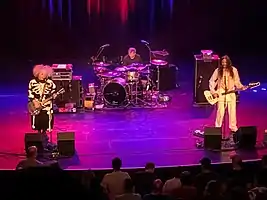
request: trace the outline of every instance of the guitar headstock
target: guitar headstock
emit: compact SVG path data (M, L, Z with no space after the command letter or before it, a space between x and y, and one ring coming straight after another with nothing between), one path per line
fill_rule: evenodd
M248 88L252 88L250 89L260 86L260 82L251 82L253 83L249 83Z

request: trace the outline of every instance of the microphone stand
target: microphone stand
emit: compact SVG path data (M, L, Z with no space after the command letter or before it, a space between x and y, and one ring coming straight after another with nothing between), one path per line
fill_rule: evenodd
M150 67L152 59L152 51L149 45L149 43L145 43L145 46L148 48L149 52L149 60L148 71L150 71ZM157 87L156 85L158 92L159 90L159 66L157 66L157 79L156 83L157 81ZM153 80L152 82L152 88L153 86ZM150 77L149 79L151 80Z
M101 46L98 50L96 56L91 57L91 58L94 64L95 60L96 61L103 51L105 47Z
M226 111L227 103L226 99L227 101L226 97L227 99L226 95L228 94L226 94L224 96L224 112L223 123L223 127L224 127L222 131L223 131L222 135L224 136L225 139L226 133ZM227 85L226 76L224 76L224 81L225 89L225 93L228 93L227 92L228 90ZM229 116L229 113L228 114Z

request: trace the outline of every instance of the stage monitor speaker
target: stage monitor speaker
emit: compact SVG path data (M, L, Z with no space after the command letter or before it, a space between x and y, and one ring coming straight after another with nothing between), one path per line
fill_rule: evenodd
M211 77L216 68L218 68L219 64L219 57L215 55L214 54L213 59L209 60L204 60L202 56L203 55L195 55L195 66L194 85L194 93L193 98L194 104L201 105L208 105L208 103L204 95L204 91L207 90L209 90L209 80Z
M26 133L25 136L24 141L25 139L25 150L27 154L28 152L28 148L31 146L36 146L38 151L39 156L40 155L44 153L44 141L45 139L43 135L42 134L34 133Z
M257 136L257 127L255 126L249 126L245 127L240 127L237 133L238 147L241 149L254 149L256 144Z
M73 132L58 132L57 137L57 142L59 154L62 156L66 156L70 157L74 155L75 153L75 133Z
M214 150L221 150L222 134L222 132L221 128L215 127L205 127L204 130L204 147L205 149Z

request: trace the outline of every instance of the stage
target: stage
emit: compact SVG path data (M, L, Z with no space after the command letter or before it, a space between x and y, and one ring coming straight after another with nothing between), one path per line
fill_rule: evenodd
M63 159L59 161L63 169L92 169L96 170L111 168L111 159L116 156L122 158L124 168L136 168L143 167L147 161L155 163L157 167L167 167L181 165L192 165L197 164L201 157L208 155L214 163L226 162L230 162L229 155L234 152L209 152L196 148L195 142L198 138L194 137L192 132L197 129L203 129L204 126L213 126L215 118L215 109L212 107L194 107L192 104L192 86L187 82L182 82L180 87L167 93L171 95L172 99L167 108L153 109L99 110L81 113L71 114L59 114L55 115L55 126L53 132L53 141L56 141L56 133L60 131L75 131L76 156L70 159ZM14 169L19 160L24 158L24 133L31 132L29 121L29 116L26 109L27 101L27 91L26 86L22 89L19 87L1 90L0 103L1 112L0 115L1 125L0 156L0 169ZM266 84L262 84L256 91L250 90L242 92L237 112L239 126L258 126L258 141L263 141L263 132L267 129L266 120L267 107L266 103L267 97ZM253 152L240 152L245 160L258 160L262 155L267 153L266 149L260 149Z

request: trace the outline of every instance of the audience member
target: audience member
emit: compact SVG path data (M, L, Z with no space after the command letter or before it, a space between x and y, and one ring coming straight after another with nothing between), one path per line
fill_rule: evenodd
M249 194L248 193L246 189L242 187L235 187L231 189L230 192L230 200L250 200Z
M188 200L192 200L196 199L197 195L197 190L193 185L193 181L191 173L187 171L183 171L185 172L182 172L180 177L181 183L181 187L175 190L172 196L176 199L179 198L179 199Z
M162 194L163 183L162 182L160 179L156 179L153 183L152 193L151 191L151 193L144 196L143 200L169 200L170 198L169 196Z
M223 198L221 189L221 185L218 181L214 180L213 180L209 182L208 183L206 187L204 192L204 196L203 200L222 200Z
M230 188L238 187L249 188L252 182L252 181L250 178L249 173L242 167L243 163L241 157L238 155L234 155L232 158L232 168L228 176L229 180L229 182L228 184Z
M103 179L101 184L104 189L109 196L110 200L114 200L115 196L120 195L124 193L124 183L125 179L130 178L129 174L126 172L122 172L121 170L122 162L120 158L115 158L112 160L112 164L113 172L111 173L106 174Z
M181 187L180 174L180 169L176 169L178 168L174 169L173 174L173 178L170 179L166 181L163 187L163 193L166 194L172 195L175 190Z
M261 163L262 165L260 170L256 175L256 185L260 187L266 187L267 189L267 155L264 155L262 158L262 163Z
M142 197L146 194L148 194L152 192L152 189L154 180L156 180L156 176L154 170L155 172L155 164L150 162L148 163L147 163L145 167L145 171L141 171L136 173L134 177L134 179L135 191L141 195Z
M26 169L32 167L36 167L41 166L44 164L36 159L38 155L37 151L37 147L35 146L30 146L28 149L27 154L27 158L19 162L16 168L16 170Z
M212 180L218 180L218 175L212 171L211 160L209 158L205 157L204 158L200 160L201 168L201 173L196 176L195 185L197 189L198 196L202 197L205 188L208 182Z
M139 194L134 193L134 187L133 183L131 179L125 179L124 186L124 194L116 196L116 200L142 200L141 195Z

